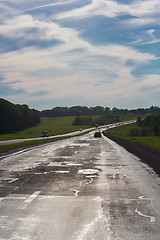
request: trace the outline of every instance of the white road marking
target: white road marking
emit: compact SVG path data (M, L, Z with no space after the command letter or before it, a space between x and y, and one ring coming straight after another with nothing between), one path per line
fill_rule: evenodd
M139 211L138 211L137 207L135 211L137 213L139 213L137 214L143 217L150 218L151 223L152 222L156 222L155 221L156 218L152 216L146 215Z
M74 189L75 192L74 196L78 196L78 193L81 191L75 190Z
M26 199L18 208L19 209L25 209L35 198L39 195L41 191L36 191Z
M69 148L78 147L89 146L91 144L87 143L75 143L68 145L71 147Z
M51 167L60 166L60 162L52 162L47 165L47 166Z
M52 157L52 159L62 159L60 158L65 159L72 158L72 156L55 156L57 157Z
M96 176L97 179L97 175L92 175L90 176L86 176L86 178L90 178L90 181L87 183L85 184L91 184Z
M82 174L86 175L93 174L91 175L99 173L99 170L95 169L80 169L82 170L78 170L78 174Z
M82 166L82 164L74 162L64 162L64 163L60 165L62 166Z
M14 178L8 182L10 183L14 182L18 180L18 178Z
M63 174L70 173L70 171L64 171L60 170L58 171L54 171L52 172Z
M141 200L147 199L143 196L139 196L138 199L143 199Z
M33 173L36 175L43 175L41 174L45 175L48 173L46 172L42 172L38 173Z
M74 196L78 197L78 193L81 192L79 190L69 189L74 192L75 192L74 195Z

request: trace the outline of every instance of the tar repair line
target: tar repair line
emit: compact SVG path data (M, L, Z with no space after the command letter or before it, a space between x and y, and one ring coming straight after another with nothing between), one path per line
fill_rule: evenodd
M39 195L41 191L37 191L35 192L26 199L18 208L19 209L25 209L35 198Z

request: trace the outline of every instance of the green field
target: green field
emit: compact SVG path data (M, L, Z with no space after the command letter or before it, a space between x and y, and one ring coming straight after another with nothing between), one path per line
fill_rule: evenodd
M136 124L132 124L130 125L122 126L112 129L108 130L108 133L117 137L140 143L147 146L160 151L160 136L153 136L155 135L147 136L131 136L131 132L133 129L137 129L138 131L142 128L138 127Z
M19 139L28 138L41 137L42 135L42 131L48 131L49 135L49 136L53 136L61 134L67 133L81 129L81 128L84 129L94 126L87 126L89 125L81 126L72 126L73 121L74 123L75 117L76 116L70 116L66 117L56 117L52 118L46 117L41 117L41 121L39 125L34 127L29 128L22 131L15 132L11 134L8 134L0 135L0 141L5 140ZM123 115L125 116L120 116L118 120L116 121L124 121L129 120L134 118L129 115ZM92 117L91 115L92 120L96 122L101 116L97 115L93 115Z
M67 133L78 130L81 128L85 129L86 128L91 127L89 126L72 126L73 120L74 122L75 117L60 117L52 118L42 117L41 119L41 123L37 126L23 130L23 131L16 132L11 134L0 135L0 140L4 140L19 139L36 137L40 137L42 133L42 131L48 131L49 135L52 136Z

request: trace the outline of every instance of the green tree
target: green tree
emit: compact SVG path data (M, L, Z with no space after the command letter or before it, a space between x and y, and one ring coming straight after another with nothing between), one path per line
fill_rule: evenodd
M142 118L139 116L137 119L137 124L140 128L142 125Z

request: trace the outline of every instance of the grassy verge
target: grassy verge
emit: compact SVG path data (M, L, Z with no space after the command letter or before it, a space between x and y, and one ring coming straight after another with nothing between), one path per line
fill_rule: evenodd
M111 135L124 139L125 139L136 142L140 143L146 146L150 147L159 151L160 151L160 136L153 136L155 135L149 136L131 136L131 131L137 129L137 131L142 130L136 124L133 124L129 125L123 126L108 130L107 132Z
M47 138L39 140L26 141L24 142L11 144L5 145L0 145L0 153L3 153L8 152L13 150L17 150L23 148L32 147L30 146L35 146L48 143L57 141L67 139L72 137L79 136L89 133L92 130L85 132L78 134L77 134L73 136L59 137L51 138Z

